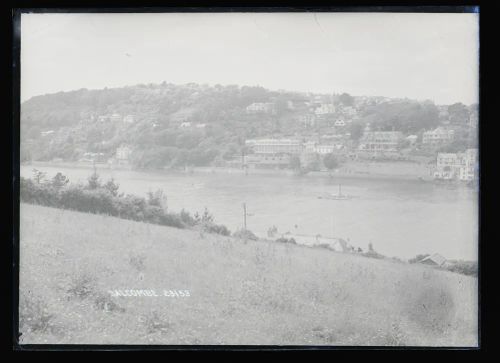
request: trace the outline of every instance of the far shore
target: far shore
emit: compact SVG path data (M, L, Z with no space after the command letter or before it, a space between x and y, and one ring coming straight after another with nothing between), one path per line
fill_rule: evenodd
M129 165L116 165L105 163L75 162L34 161L29 163L22 163L21 166L44 167L56 167L81 169L112 170L127 170L141 172L161 172L186 173L190 174L197 173L218 173L250 175L275 175L305 177L327 177L353 179L351 178L363 179L414 181L425 183L435 182L431 174L431 169L428 165L408 162L389 162L385 161L377 162L349 162L344 164L338 169L331 171L312 171L300 176L294 171L289 169L246 169L231 167L192 167L175 169L171 168L159 169L134 169Z

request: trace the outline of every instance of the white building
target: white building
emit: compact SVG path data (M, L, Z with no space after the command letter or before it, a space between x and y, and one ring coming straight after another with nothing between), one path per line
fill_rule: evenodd
M126 123L134 123L135 119L134 115L127 115L123 118L123 122Z
M478 176L478 149L469 149L462 153L438 153L436 165L436 170L433 176L437 179L449 180L456 179L463 181L474 181Z
M433 145L447 143L452 141L454 137L454 130L449 130L439 127L434 130L423 132L422 143L428 145Z
M122 119L121 115L117 113L114 113L110 116L110 120L113 122L117 122L122 121Z
M256 154L278 154L282 153L289 154L298 154L303 150L303 146L300 140L292 139L255 139L251 140L246 140L245 143L248 147L251 147Z
M180 124L180 128L190 128L191 126L191 122L183 122Z
M126 146L120 146L120 147L116 149L116 158L119 163L128 163L132 150L130 147Z
M302 115L304 116L300 116L300 123L304 125L304 128L313 127L315 124L316 119L314 115Z
M416 135L410 135L406 137L406 139L411 145L415 144L418 138L418 136Z
M250 105L246 107L246 113L249 114L253 114L264 113L271 114L275 113L275 107L274 103L270 102L266 103L253 103Z
M397 151L399 146L400 141L404 138L401 132L397 131L365 131L360 143L359 148L360 150L373 151ZM369 130L369 126L367 126L368 130Z
M317 116L321 116L335 113L335 106L332 104L321 104L320 106L315 109L315 111L314 111Z
M344 120L340 119L338 120L336 120L334 124L335 127L342 127L346 126L346 122Z
M342 109L342 113L347 116L352 118L353 117L357 114L357 112L355 108L351 106L344 106Z
M315 151L319 154L322 155L324 155L332 153L336 150L340 149L343 146L340 144L333 144L331 145L316 145Z

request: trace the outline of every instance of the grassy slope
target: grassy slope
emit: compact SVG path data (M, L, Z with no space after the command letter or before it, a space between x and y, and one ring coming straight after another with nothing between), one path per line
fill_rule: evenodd
M477 317L477 279L430 268L337 253L325 250L263 241L246 243L232 238L133 222L104 216L92 215L21 204L21 268L20 285L21 295L20 314L23 343L222 344L404 345L476 345ZM110 297L108 289L177 289L190 290L191 297Z

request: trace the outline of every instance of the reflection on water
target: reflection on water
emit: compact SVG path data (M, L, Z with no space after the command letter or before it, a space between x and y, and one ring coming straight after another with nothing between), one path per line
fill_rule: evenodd
M202 211L206 206L215 216L217 222L227 225L231 230L241 228L243 221L242 202L246 203L248 213L252 215L247 219L248 228L263 237L270 226L275 225L280 233L288 232L313 235L317 234L348 239L352 245L366 249L370 241L381 254L410 258L419 253L440 253L448 258L477 259L477 192L467 188L453 188L421 182L368 179L334 179L326 177L302 177L267 175L244 175L240 173L211 173L175 174L163 172L139 172L124 170L98 169L102 179L115 178L123 192L141 195L159 189L164 191L168 199L168 208L177 211L183 208L191 212ZM85 182L92 171L88 169L48 167L36 167L52 176L61 171L73 182ZM340 183L343 194L353 195L358 197L350 200L330 200L317 198L326 193L337 194ZM31 177L33 166L21 166L21 176Z

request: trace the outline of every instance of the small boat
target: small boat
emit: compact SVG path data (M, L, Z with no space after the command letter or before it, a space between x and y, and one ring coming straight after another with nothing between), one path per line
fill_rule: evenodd
M339 183L339 190L338 194L325 193L317 198L320 199L339 200L349 200L355 198L355 196L344 194L342 194L341 190L341 186Z

